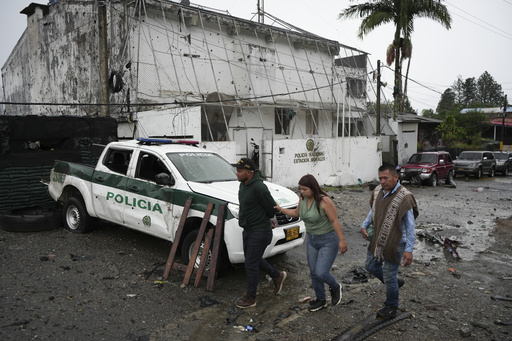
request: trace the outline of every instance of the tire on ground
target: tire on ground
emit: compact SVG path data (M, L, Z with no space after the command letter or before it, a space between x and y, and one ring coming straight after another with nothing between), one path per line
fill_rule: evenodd
M59 220L60 211L53 209L45 209L37 207L29 207L27 208L17 209L7 214L0 214L0 229L11 232L34 232L52 230L58 228L60 225L60 218Z

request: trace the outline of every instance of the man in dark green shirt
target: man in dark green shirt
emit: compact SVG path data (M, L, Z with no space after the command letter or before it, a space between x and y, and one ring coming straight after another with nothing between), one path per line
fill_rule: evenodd
M256 306L256 295L260 268L272 278L274 282L274 293L278 294L281 290L284 281L287 275L285 271L278 271L267 262L263 257L264 251L271 241L273 236L271 218L275 215L276 211L274 207L276 204L262 178L260 170L256 170L254 162L248 158L241 158L238 163L233 165L237 170L237 177L240 182L238 197L239 197L239 225L244 229L243 234L243 245L245 261L245 267L247 278L247 291L246 295L235 302L236 306L240 308L246 308Z

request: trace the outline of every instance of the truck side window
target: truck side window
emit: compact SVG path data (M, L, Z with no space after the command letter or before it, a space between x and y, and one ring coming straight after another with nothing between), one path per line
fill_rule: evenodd
M131 152L127 151L117 150L112 149L108 155L106 159L104 164L111 170L117 173L120 173L126 175L131 155Z
M165 173L170 175L170 173L164 164L158 158L151 154L145 153L141 153L138 164L138 169L136 173L135 177L138 178L155 182L155 176L160 173Z

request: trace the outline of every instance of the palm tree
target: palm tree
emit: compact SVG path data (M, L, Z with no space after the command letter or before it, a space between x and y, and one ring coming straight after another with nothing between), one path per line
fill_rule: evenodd
M410 58L412 54L411 36L414 29L414 18L428 18L438 22L448 29L451 29L451 17L445 5L441 4L441 0L371 0L368 2L350 6L338 15L340 19L347 18L361 18L362 20L359 28L358 37L361 39L376 28L387 23L392 23L395 27L395 32L393 41L389 46L387 52L387 61L389 66L394 60L395 66L395 72L394 89L393 93L395 105L395 117L398 111L403 111L406 96L406 92L402 90L402 74L401 72L403 59Z

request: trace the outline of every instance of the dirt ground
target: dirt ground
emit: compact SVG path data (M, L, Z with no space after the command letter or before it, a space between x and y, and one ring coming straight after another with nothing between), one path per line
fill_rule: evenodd
M337 189L329 192L337 206L349 249L346 254L338 257L332 270L337 279L344 282L343 298L340 305L312 313L307 310L307 303L299 303L305 296L314 298L303 246L269 260L278 268L287 271L289 276L280 295L274 297L271 283L261 274L256 308L242 310L234 306L233 301L245 293L245 275L243 267L236 267L225 276L216 280L213 292L206 292L204 279L198 287L182 285L183 273L173 270L166 281L162 281L160 265L167 259L171 243L117 226L99 223L94 232L84 235L68 233L62 229L40 232L14 233L0 230L0 340L318 340L333 340L355 323L376 312L382 305L385 295L384 286L374 278L364 282L363 269L367 243L360 235L360 226L367 213L370 193L367 187ZM400 269L400 275L407 281L400 292L400 309L411 313L412 317L398 322L368 337L369 340L512 340L512 177L474 179L456 179L456 189L443 186L410 188L417 200L420 208L413 265ZM459 241L457 251L462 259L457 259L441 244L445 237Z

